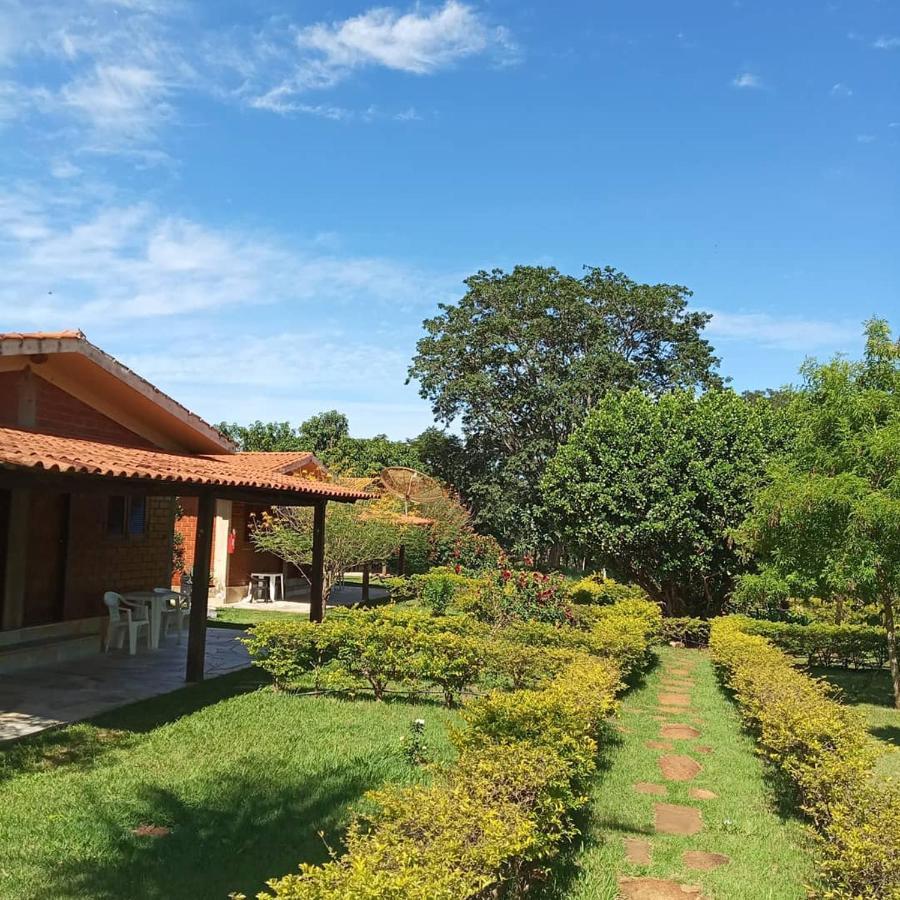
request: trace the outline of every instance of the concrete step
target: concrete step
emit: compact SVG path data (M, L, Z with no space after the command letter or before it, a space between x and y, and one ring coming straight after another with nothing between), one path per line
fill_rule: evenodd
M0 674L7 674L33 668L50 666L94 655L103 650L99 633L68 635L24 642L13 645L0 646Z

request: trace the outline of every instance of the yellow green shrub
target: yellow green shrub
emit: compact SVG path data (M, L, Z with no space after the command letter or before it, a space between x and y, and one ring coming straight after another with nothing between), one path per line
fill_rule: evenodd
M820 836L824 875L828 886L827 896L844 900L900 897L900 789L896 782L874 783L871 770L877 752L859 715L836 700L832 687L799 671L789 656L758 635L745 633L745 621L736 616L715 621L711 630L710 647L714 661L727 685L732 689L744 720L757 734L761 752L793 789L801 806Z

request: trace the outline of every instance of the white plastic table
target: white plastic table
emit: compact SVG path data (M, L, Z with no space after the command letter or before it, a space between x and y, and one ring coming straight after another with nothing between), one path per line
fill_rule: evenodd
M170 598L169 595L157 593L152 590L143 590L123 593L123 598L132 603L140 603L149 606L150 634L150 647L158 650L160 638L162 614Z
M250 597L252 600L252 583L254 578L268 579L269 595L270 602L274 602L276 598L276 582L278 585L278 592L280 595L280 599L284 600L284 582L282 573L269 573L251 573L251 582Z

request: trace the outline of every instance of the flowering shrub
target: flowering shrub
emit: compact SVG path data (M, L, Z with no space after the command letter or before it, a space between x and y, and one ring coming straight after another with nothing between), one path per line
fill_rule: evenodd
M836 701L831 687L796 670L789 657L761 636L746 633L747 620L737 616L716 620L711 629L710 649L723 678L734 693L745 722L757 732L759 745L765 757L792 787L801 807L819 834L823 873L828 886L824 896L844 900L899 898L900 892L900 785L894 780L874 781L870 773L876 750L859 715Z
M571 608L565 595L563 579L557 575L549 575L536 571L525 571L500 568L483 577L473 591L462 602L465 609L480 621L502 626L517 621L538 621L557 625L570 624L574 620Z

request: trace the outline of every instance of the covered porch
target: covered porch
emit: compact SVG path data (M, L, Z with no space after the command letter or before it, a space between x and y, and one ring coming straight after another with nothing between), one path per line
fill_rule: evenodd
M59 725L79 721L127 704L172 692L183 687L187 652L186 644L166 643L155 652L143 648L134 657L124 653L98 654L84 658L0 676L0 744ZM234 629L212 628L206 633L204 677L216 677L250 666L247 650L239 640L242 633Z
M71 638L69 624L97 642L105 626L102 590L121 592L115 572L104 572L102 562L87 558L92 546L85 547L81 526L71 511L86 498L140 498L140 502L128 502L125 508L147 510L155 498L193 497L197 505L192 592L186 652L179 649L184 679L200 682L206 673L207 631L213 534L217 502L225 500L277 506L313 506L313 560L310 573L309 618L319 622L324 615L322 580L325 539L325 510L328 501L353 502L366 494L321 481L255 469L237 456L224 456L168 452L0 427L0 498L6 508L0 524L0 584L2 588L2 623L0 653L49 649L55 653ZM57 610L58 619L51 621L66 633L47 630L45 614L40 628L28 628L34 583L48 580L51 574L53 590L40 591L46 611ZM77 617L71 614L71 578L89 568L94 588L84 594ZM146 567L146 590L171 584L171 565L164 579L158 565ZM46 519L34 499L54 497L54 518L58 525L47 539ZM33 550L46 548L46 562ZM70 660L56 656L58 667ZM139 553L140 540L130 546Z

